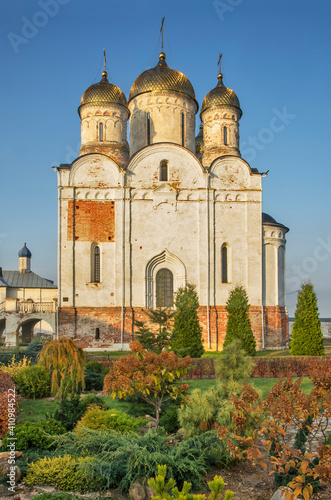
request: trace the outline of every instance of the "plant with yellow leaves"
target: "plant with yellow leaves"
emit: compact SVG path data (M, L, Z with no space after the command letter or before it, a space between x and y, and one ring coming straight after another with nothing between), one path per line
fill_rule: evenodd
M66 338L62 338L48 342L41 351L39 358L38 364L47 368L51 375L51 393L56 397L62 397L68 394L75 394L80 392L85 387L84 378L85 353L73 340Z
M19 361L15 361L15 356L14 354L10 362L7 366L1 363L0 364L0 370L5 373L8 373L12 380L16 382L19 374L21 370L31 365L31 361L25 356Z

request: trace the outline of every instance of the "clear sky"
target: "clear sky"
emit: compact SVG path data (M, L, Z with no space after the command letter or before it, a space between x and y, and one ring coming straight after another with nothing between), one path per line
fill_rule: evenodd
M44 277L57 281L57 178L51 166L72 161L78 154L80 138L80 123L77 111L81 96L87 87L101 79L103 51L106 47L109 79L128 95L131 85L141 72L156 65L160 46L160 19L165 16L165 50L169 66L182 71L193 84L200 107L204 96L216 85L218 53L223 52L224 84L237 92L243 112L240 127L242 156L256 169L270 172L263 182L263 210L291 229L287 236L287 303L290 315L294 313L297 290L303 280L310 279L316 287L321 317L331 317L331 254L330 84L330 48L331 2L323 0L120 0L15 0L1 5L0 56L1 60L0 129L1 192L0 199L0 265L7 270L18 269L18 252L25 241L32 254L32 270Z

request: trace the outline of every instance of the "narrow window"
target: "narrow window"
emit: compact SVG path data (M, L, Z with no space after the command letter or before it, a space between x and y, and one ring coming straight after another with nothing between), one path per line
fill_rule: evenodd
M162 181L168 181L168 162L164 160L160 162L159 180Z
M103 141L103 123L99 123L99 141Z
M99 340L100 338L100 330L101 329L97 328L95 330L95 340Z
M183 112L181 112L181 133L182 137L181 138L182 142L182 146L186 145L185 144L185 117Z
M173 274L169 269L163 268L158 271L156 275L156 307L168 307L172 305L173 301Z
M224 145L228 145L228 134L227 127L224 127L223 132L224 130Z
M227 247L225 246L223 246L221 250L221 254L222 274L222 283L228 283L228 254Z
M98 283L100 282L100 249L97 245L95 248L94 246L93 261L93 282Z
M150 145L151 144L150 140L151 142L151 136L150 131L151 133L150 122L150 115L151 114L147 113L147 145Z

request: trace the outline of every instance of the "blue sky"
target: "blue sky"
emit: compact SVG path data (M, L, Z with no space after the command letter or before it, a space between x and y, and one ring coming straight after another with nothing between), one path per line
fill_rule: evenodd
M331 201L330 193L331 175L329 150L330 138L330 37L331 3L324 0L223 0L146 0L114 0L15 0L2 3L0 27L1 86L0 101L0 150L1 174L0 265L5 269L18 269L17 253L25 241L32 252L32 269L39 274L56 281L57 237L57 198L56 175L51 166L72 161L78 152L80 139L80 124L77 110L81 96L88 86L100 80L102 65L102 50L106 47L109 78L128 95L131 85L141 72L155 65L160 48L159 30L162 16L166 16L165 33L165 50L169 66L182 71L192 81L200 107L205 94L216 85L218 52L223 52L224 83L237 93L243 110L240 128L242 156L255 168L270 172L263 182L263 210L290 228L287 239L288 309L293 315L298 287L303 279L311 279L317 291L321 316L331 317Z

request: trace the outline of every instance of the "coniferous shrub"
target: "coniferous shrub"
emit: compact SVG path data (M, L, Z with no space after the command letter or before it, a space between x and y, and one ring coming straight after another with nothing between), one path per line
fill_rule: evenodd
M243 347L249 355L253 356L256 351L256 344L249 317L249 304L246 290L241 286L236 286L230 293L226 307L228 314L228 319L224 343L224 347L230 344L235 339L241 339Z
M102 430L106 432L115 431L124 434L137 433L142 425L146 422L144 418L136 419L128 415L125 413L115 409L103 410L96 406L91 405L86 412L78 422L75 428L75 433L80 433L83 428L87 428L97 430Z
M53 418L58 421L64 426L67 431L71 431L87 410L88 406L93 405L98 407L102 409L106 409L106 406L102 398L93 394L90 394L83 398L78 395L72 395L69 400L65 395L62 399L57 410L55 412Z
M65 433L65 428L58 422L54 419L50 419L46 420L40 420L36 422L27 421L22 424L20 424L15 427L16 449L21 451L31 449L29 448L49 449L55 446L55 440L51 436L57 436ZM2 448L7 450L7 446L10 442L6 436L2 443Z
M295 318L292 331L292 340L290 344L292 355L303 355L318 356L324 354L323 340L320 323L317 302L317 298L312 283L308 282L302 285L298 294L295 314Z
M44 367L38 366L27 366L20 371L16 379L16 383L20 394L24 397L30 399L37 399L49 396L50 394L50 377L48 371Z
M29 344L24 351L24 354L34 362L36 361L39 355L39 354L47 342L48 342L53 339L49 336L45 335L42 335L35 337Z
M180 356L184 356L188 355L192 358L200 358L204 352L202 340L202 334L197 312L199 305L198 295L197 294L195 285L189 283L184 287L180 287L177 292L175 300L176 312L174 319L174 324L171 341L171 348Z
M134 323L138 330L135 334L135 338L147 351L159 354L165 349L167 349L169 345L171 333L170 328L170 323L175 313L167 308L165 309L160 307L158 308L145 311L152 324L157 326L153 329L146 325L145 322L137 320Z
M214 429L216 424L233 431L235 427L233 416L235 409L231 400L233 395L240 397L242 393L245 381L250 377L255 363L252 359L242 347L242 343L239 339L235 339L230 345L225 346L221 357L217 364L217 370L220 380L214 387L207 391L203 392L199 389L195 389L187 399L185 407L179 409L179 423L185 430L188 437L202 434L207 431ZM248 435L252 429L249 424L243 430L243 435Z
M67 455L50 458L46 457L35 462L29 465L28 472L25 478L26 485L50 485L65 491L78 491L82 492L90 490L102 489L103 483L101 479L95 476L93 468L88 466L93 461L92 457L74 457Z
M65 394L75 394L80 392L85 388L84 375L85 353L74 341L68 338L59 338L61 339L49 341L40 352L38 364L51 371L51 394L57 397L61 397Z
M167 437L150 432L143 436L125 435L114 433L108 434L104 432L84 429L80 435L69 433L61 437L59 452L73 456L79 456L83 453L89 456L93 456L93 463L87 466L92 468L94 473L100 480L100 485L106 483L107 488L119 488L128 490L133 482L140 478L149 478L155 476L157 472L157 466L161 462L167 465L169 477L173 477L181 488L185 481L190 481L194 488L198 488L203 477L213 466L229 466L233 461L227 449L227 445L218 439L216 431L207 432L203 435L188 439L174 446L169 446Z

